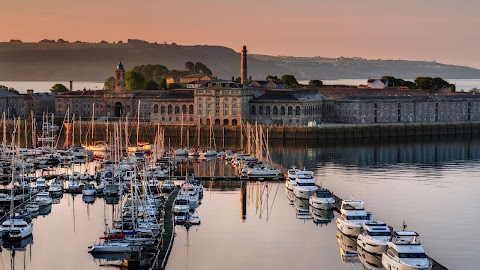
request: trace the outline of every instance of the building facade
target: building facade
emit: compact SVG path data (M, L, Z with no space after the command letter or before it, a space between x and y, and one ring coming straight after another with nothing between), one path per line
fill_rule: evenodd
M243 121L248 121L249 117L248 106L249 102L253 97L252 90L244 85L229 81L219 81L217 82L209 82L196 89L194 93L194 108L197 118L196 122L202 125L208 125L211 123L215 125L239 125Z
M366 124L377 123L424 123L447 122L461 122L480 121L480 95L462 94L454 95L433 95L411 96L375 96L349 97L334 101L334 122L341 123Z
M315 92L307 92L305 91L296 93L292 90L271 90L252 99L249 105L250 122L254 123L272 125L286 125L303 126L314 123L315 124L322 122L322 117L323 103L325 97Z

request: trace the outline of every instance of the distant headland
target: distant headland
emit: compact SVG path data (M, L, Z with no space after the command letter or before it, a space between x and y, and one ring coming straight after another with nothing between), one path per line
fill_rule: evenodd
M199 45L187 46L163 43L151 43L147 41L132 39L126 41L90 43L80 41L52 40L44 39L37 43L27 42L13 39L8 42L0 42L0 80L25 81L70 81L94 81L103 82L111 73L111 63L124 59L132 66L156 63L176 69L183 69L186 61L201 62L208 66L219 78L228 78L240 76L238 68L239 52L223 46ZM269 75L293 74L299 80L318 79L362 79L370 77L379 77L386 74L402 78L415 78L421 76L440 77L452 79L480 79L480 69L423 61L391 60L371 60L360 58L349 58L341 57L335 58L315 57L273 56L249 54L249 72L254 79L261 79Z

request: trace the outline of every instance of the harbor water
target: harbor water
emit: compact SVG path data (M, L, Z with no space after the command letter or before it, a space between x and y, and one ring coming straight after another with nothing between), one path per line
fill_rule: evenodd
M317 184L328 188L336 195L345 199L351 197L365 201L366 209L373 213L375 219L382 220L399 231L404 220L409 229L419 233L427 254L449 269L474 269L478 267L475 257L480 237L473 228L480 222L476 204L480 196L480 138L446 138L437 140L418 140L414 142L397 141L377 142L367 141L334 143L316 146L290 142L272 143L270 149L274 161L287 167L294 165L314 171ZM205 192L203 200L196 213L201 217L201 224L188 229L176 226L176 236L166 269L170 270L183 269L292 269L300 267L307 269L364 269L361 259L349 252L356 249L355 241L338 233L335 222L338 213L315 212L307 215L303 210L309 210L308 203L297 199L286 191L284 182L269 182L212 181L204 182ZM86 250L103 234L106 219L109 224L114 213L115 202L106 202L101 198L86 202L81 195L64 194L59 203L54 204L49 212L34 218L33 239L28 239L18 248L4 243L0 257L0 269L113 269L117 263L94 259ZM222 160L212 160L185 165L189 171L199 175L230 175L234 170ZM87 168L93 171L93 164Z

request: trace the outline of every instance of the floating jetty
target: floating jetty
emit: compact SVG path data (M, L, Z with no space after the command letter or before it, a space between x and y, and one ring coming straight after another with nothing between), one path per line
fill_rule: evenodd
M162 234L162 238L159 245L158 251L155 257L151 268L149 269L156 270L161 270L165 269L171 250L173 244L175 231L174 215L173 210L175 198L176 198L179 191L178 186L169 196L167 201L165 205L164 226L165 231Z

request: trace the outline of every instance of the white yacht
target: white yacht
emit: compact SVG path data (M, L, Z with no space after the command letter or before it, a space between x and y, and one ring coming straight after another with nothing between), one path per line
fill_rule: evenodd
M370 253L377 254L381 254L387 251L387 242L390 238L391 234L391 230L384 222L378 221L368 221L363 224L363 233L359 235L357 240L357 244L366 251Z
M52 197L57 197L62 195L63 191L63 185L59 183L55 182L50 185L49 192Z
M0 226L0 235L5 238L25 238L31 235L33 231L32 225L27 223L25 220L21 219L11 219L4 221Z
M248 170L246 174L248 177L249 178L255 179L260 178L269 178L269 179L277 177L280 172L280 170L263 166L261 167L255 167Z
M183 185L182 185L178 195L185 195L188 197L189 205L190 209L194 209L197 208L200 202L200 197L199 193L197 189L194 185L190 184L185 184Z
M38 192L36 196L35 200L38 204L41 207L51 205L53 201L51 197L50 196L49 192Z
M353 236L358 236L362 232L362 228L363 224L371 219L371 214L367 213L364 208L364 202L360 200L355 200L351 199L342 201L340 212L341 212L341 216L337 218L336 223L338 228L343 234Z
M308 171L302 170L304 171L299 171L297 174L296 185L294 185L293 190L294 195L298 198L304 199L308 200L310 197L318 188L315 184L314 174L312 171Z
M128 252L132 249L129 243L115 242L109 242L107 243L99 244L87 247L89 248L88 252L91 253L123 253Z
M36 179L36 186L38 190L45 190L47 188L46 179L42 177L40 177Z
M188 213L190 208L189 197L185 194L181 195L179 194L175 200L174 208L174 212L175 214L182 213Z
M394 231L390 239L387 243L388 247L387 252L382 254L382 265L384 269L393 270L431 270L433 265L432 261L426 256L424 249L419 240L419 235L413 231Z
M326 210L333 209L335 206L335 200L333 197L331 192L327 189L322 188L318 188L313 195L310 196L309 200L309 204L313 207L317 209L322 209Z
M285 183L287 189L292 190L293 192L293 188L296 183L297 175L297 174L299 171L301 171L294 166L292 168L287 171L287 179Z

